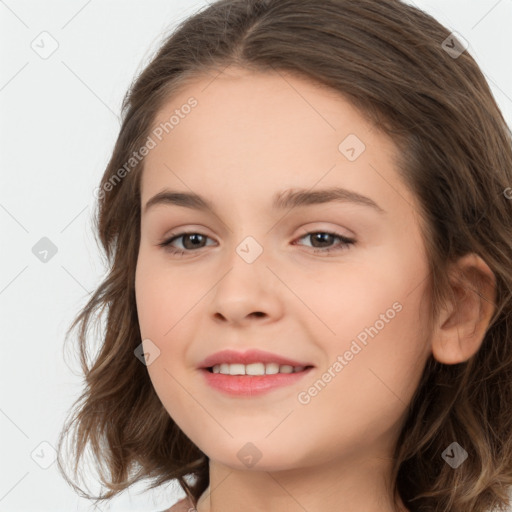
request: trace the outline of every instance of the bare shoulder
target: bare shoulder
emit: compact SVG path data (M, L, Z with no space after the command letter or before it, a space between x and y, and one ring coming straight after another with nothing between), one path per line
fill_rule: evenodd
M187 512L195 510L192 503L190 501L188 497L186 497L174 504L171 508L167 509L162 512Z

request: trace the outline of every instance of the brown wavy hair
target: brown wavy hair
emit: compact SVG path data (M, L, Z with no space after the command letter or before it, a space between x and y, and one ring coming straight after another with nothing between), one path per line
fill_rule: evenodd
M488 264L496 279L495 310L478 352L461 364L441 364L430 355L411 403L394 454L393 480L395 492L412 512L486 512L507 507L512 479L512 247L512 136L480 68L466 50L457 59L442 47L451 32L422 10L395 0L219 0L180 23L166 39L124 97L120 133L100 184L94 222L108 265L108 273L70 327L65 337L78 325L79 356L85 380L83 393L75 403L58 440L58 466L66 481L86 498L106 501L142 478L151 480L150 490L174 479L195 503L209 484L209 460L177 426L157 397L144 364L133 355L141 340L133 285L140 240L140 182L145 160L137 161L121 180L119 170L146 141L156 115L162 105L194 79L217 74L231 64L259 72L282 71L323 84L347 98L372 124L390 136L400 150L399 173L420 202L422 229L429 260L432 322L453 294L448 275L449 264L474 251ZM93 498L67 477L62 448L72 429L74 477L88 445L106 493ZM447 466L440 454L455 440L471 455L456 471ZM98 352L89 361L90 325L107 314Z

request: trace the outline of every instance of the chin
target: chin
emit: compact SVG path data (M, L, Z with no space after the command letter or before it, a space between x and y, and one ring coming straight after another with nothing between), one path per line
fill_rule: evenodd
M304 452L304 445L295 441L288 445L283 444L281 440L276 438L274 442L269 439L265 439L250 441L251 436L241 436L230 440L228 444L220 447L218 442L205 447L199 447L211 460L236 470L259 471L278 471L296 469L303 466L307 466L307 453ZM215 450L207 450L213 446Z

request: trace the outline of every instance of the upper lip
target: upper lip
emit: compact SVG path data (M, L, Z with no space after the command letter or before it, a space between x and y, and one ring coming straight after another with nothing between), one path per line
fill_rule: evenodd
M246 365L248 364L260 362L265 363L278 363L279 365L302 366L312 366L311 364L297 361L272 353L255 349L254 349L243 352L239 352L232 350L223 350L215 353L207 357L199 364L199 368L209 368L222 363L226 363L230 364L234 363L238 363Z

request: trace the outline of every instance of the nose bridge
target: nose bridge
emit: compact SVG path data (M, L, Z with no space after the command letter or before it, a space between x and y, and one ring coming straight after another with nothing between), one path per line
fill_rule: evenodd
M231 254L227 259L228 271L224 278L220 281L219 285L237 288L246 285L251 287L253 295L259 286L263 286L265 282L272 275L267 268L266 264L267 260L267 252L262 244L256 240L255 236L249 235L243 238L239 243L235 244L231 250ZM268 289L269 283L265 283Z
M250 205L251 201L248 200L243 202L243 206L239 209L230 211L230 217L234 220L229 229L230 248L234 251L228 258L230 267L234 266L242 268L250 273L251 270L256 263L257 272L262 273L261 265L267 273L268 271L262 261L268 261L270 239L274 232L269 228L273 223L270 219L264 220L263 216L266 213L256 209L256 205Z
M215 288L214 297L212 302L213 314L221 314L225 319L238 322L254 313L270 315L275 315L278 309L279 300L276 279L272 272L267 267L267 252L261 243L253 235L246 235L238 244L234 245L232 252L226 262L227 269Z

